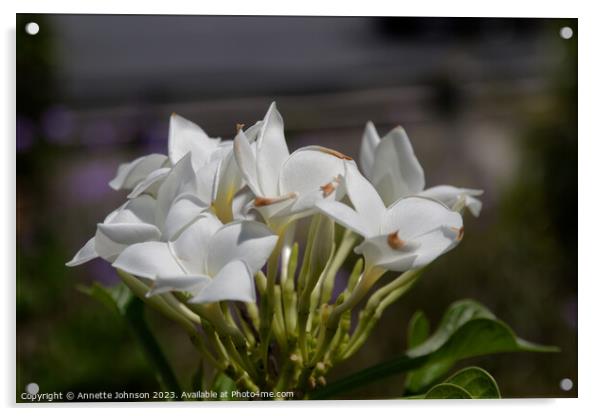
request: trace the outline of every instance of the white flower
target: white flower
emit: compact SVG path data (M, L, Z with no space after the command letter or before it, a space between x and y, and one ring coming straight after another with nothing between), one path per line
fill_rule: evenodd
M381 140L373 124L368 121L362 140L360 155L360 166L364 174L377 190L384 202L388 205L402 197L413 195L420 195L439 200L451 208L460 207L467 207L474 216L479 216L482 204L475 196L482 195L483 191L474 189L458 188L448 185L437 186L425 190L425 182L423 170L415 155L409 139L404 129L398 126L392 130Z
M103 223L98 224L95 236L87 242L84 246L67 265L72 266L79 265L99 256L109 261L113 261L124 249L130 245L146 241L172 240L178 236L182 230L204 211L208 208L208 202L199 198L199 187L196 176L191 164L191 155L189 154L180 160L169 172L157 191L157 198L144 194L131 199L107 216Z
M233 203L239 207L235 210L246 212L255 209L267 220L276 217L299 217L311 213L317 201L343 197L338 190L346 164L351 159L336 151L318 146L303 147L290 155L284 136L283 119L273 102L260 125L256 141L249 140L244 132L240 131L234 141L234 152L237 163L248 187L245 193L239 194L239 200Z
M343 203L335 201L324 201L317 204L318 209L342 225L363 236L365 240L354 250L359 254L363 254L366 260L366 269L376 266L392 271L403 271L424 266L452 248L460 241L463 235L463 224L461 215L449 209L441 203L424 197L408 197L400 199L387 209L374 187L360 173L355 165L349 163L345 177L345 184L348 196L355 210Z
M232 142L224 143L218 138L211 138L196 124L174 113L170 118L168 140L168 155L154 154L141 157L131 162L120 165L116 177L108 183L114 190L132 190L128 197L134 198L142 194L156 195L158 188L169 172L184 156L190 153L193 169L200 174L200 180L204 183L206 196L211 196L215 173L221 159L227 152L229 146L231 150Z
M255 302L255 293L253 276L263 266L275 246L277 239L265 225L251 221L237 221L224 225L213 215L205 213L183 231L174 242L144 242L130 246L123 251L112 265L136 276L155 280L149 296L170 291L184 291L192 294L191 303L215 302L225 300L236 300L246 302Z
M244 180L234 157L232 140L223 141L218 138L211 138L196 124L176 114L172 114L170 119L168 143L168 156L157 154L142 157L120 166L117 175L110 183L111 187L116 190L127 189L132 190L127 198L134 198L144 194L156 197L158 189L169 173L172 167L179 162L184 155L190 153L193 167L197 177L198 197L206 203L222 221L227 222L233 220L232 203L235 195L244 185ZM243 132L250 142L255 141L262 123L258 122Z

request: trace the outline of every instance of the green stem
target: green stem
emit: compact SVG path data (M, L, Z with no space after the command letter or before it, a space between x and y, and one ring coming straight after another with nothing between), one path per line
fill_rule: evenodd
M287 336L290 340L296 337L297 311L296 309L297 303L297 295L295 291L295 279L298 257L299 248L297 243L294 243L290 255L286 274L287 278L282 284L282 302L284 325Z
M391 282L378 290L370 297L364 309L360 314L360 319L357 327L343 355L343 359L347 359L356 352L365 342L386 308L406 293L413 285L423 272L424 268L409 271L402 274Z
M286 332L283 312L282 307L282 291L280 286L276 284L274 293L275 299L275 304L281 306L274 308L273 327L273 333L275 337L277 343L281 350L285 350L287 347Z
M351 309L359 303L380 277L384 274L385 270L378 267L373 267L367 266L357 285L349 296L340 305L336 306L329 316L323 328L323 336L320 337L320 341L318 345L317 351L312 359L309 363L310 367L315 365L327 352L331 342L337 331L340 319L344 312Z
M331 298L337 272L339 271L351 251L354 247L360 236L347 229L345 231L337 250L331 262L327 266L324 277L320 299L320 304L328 303Z
M198 332L193 321L190 320L188 316L184 315L181 311L174 309L163 296L157 296L147 297L146 295L150 289L149 287L137 278L117 268L117 272L124 284L139 298L147 304L168 318L173 320L182 326L189 335L195 334Z
M267 276L265 292L261 297L260 302L260 335L261 355L264 368L267 370L268 366L268 354L274 316L274 307L281 307L281 305L276 305L275 300L275 289L279 257L281 252L284 241L284 237L286 229L286 225L280 225L276 228L278 236L278 241L268 260L267 267Z

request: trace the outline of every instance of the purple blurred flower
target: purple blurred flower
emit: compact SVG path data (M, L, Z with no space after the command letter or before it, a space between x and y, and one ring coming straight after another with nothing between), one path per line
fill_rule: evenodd
M51 143L61 144L65 144L71 141L73 137L74 125L74 119L72 113L66 108L62 106L57 106L49 108L43 115L41 123L44 134Z
M100 161L93 161L83 166L74 172L69 179L69 187L70 191L73 195L77 195L78 200L85 202L90 202L99 201L111 191L108 183L114 175L115 169L113 165Z

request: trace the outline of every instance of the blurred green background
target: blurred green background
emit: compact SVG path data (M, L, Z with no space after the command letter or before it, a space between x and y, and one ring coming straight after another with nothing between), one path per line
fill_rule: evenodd
M560 346L561 354L502 354L470 361L494 374L504 397L577 397L577 21L572 19L380 18L38 15L17 16L17 395L32 381L43 391L155 391L159 387L129 329L111 310L76 290L95 281L113 285L117 280L110 266L99 260L71 270L63 265L93 233L96 225L126 197L107 186L118 164L150 152L165 153L169 113L177 112L201 125L211 135L231 140L238 122L250 124L261 117L274 99L283 115L290 149L318 143L357 157L364 123L372 119L382 135L399 123L407 130L426 174L427 186L446 184L485 189L481 218L466 217L466 235L460 246L437 261L409 295L387 310L370 340L349 363L331 374L331 380L402 352L408 318L419 308L435 323L450 302L469 296L483 303L527 340ZM182 383L188 384L198 360L186 337L166 320L151 312L150 323ZM400 395L404 378L399 377L372 384L348 398L386 398ZM23 30L27 22L38 22L41 31L33 37ZM562 379L571 378L574 387L566 392L559 387ZM559 35L562 27L571 27L573 37Z

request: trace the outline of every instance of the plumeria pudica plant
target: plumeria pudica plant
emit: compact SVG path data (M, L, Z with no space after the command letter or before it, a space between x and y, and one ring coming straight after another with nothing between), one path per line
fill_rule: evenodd
M329 370L351 358L365 343L386 308L407 293L429 264L455 247L464 238L463 211L479 216L481 190L442 185L425 189L425 175L404 130L398 126L381 139L372 123L368 123L362 140L359 164L339 151L316 145L290 152L285 140L283 119L273 102L264 117L247 129L238 124L233 141L210 137L197 125L173 113L170 120L167 155L151 154L121 165L109 186L118 191L128 191L127 200L98 224L94 235L66 265L75 266L99 257L113 264L123 284L107 289L97 284L85 290L110 305L131 324L164 387L176 392L183 391L144 320L143 302L161 313L185 330L199 354L200 367L190 388L262 392L261 398L282 397L267 393L292 392L287 398L330 398L392 374L406 372L406 385L399 388L399 396L418 398L486 398L501 397L494 379L481 368L467 368L449 377L448 372L463 358L499 352L555 350L522 340L483 306L469 299L452 304L433 333L424 314L417 312L409 322L407 350L397 357L339 380L329 381ZM342 291L335 291L335 278L348 259L356 261ZM305 234L303 249L296 237Z

